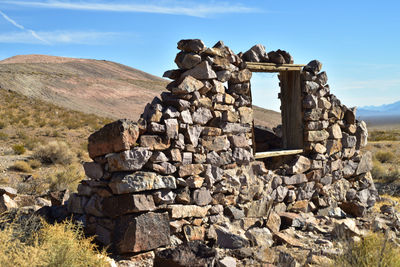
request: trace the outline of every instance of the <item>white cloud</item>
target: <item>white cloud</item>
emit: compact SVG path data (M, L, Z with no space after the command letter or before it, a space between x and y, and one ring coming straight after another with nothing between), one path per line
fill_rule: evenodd
M54 31L50 32L37 32L38 36L47 42L51 44L74 44L95 45L100 43L105 44L110 41L123 34L118 33L110 32L79 32ZM0 33L0 43L12 43L35 44L42 44L43 42L35 37L29 32L11 32L9 33Z
M26 31L32 36L36 39L44 43L46 43L48 44L49 42L38 35L35 31L30 29L26 29L23 25L19 24L14 20L1 11L0 12L0 13L3 17L6 20L16 27L24 31Z
M41 8L60 9L79 10L98 11L121 12L135 12L150 13L167 14L182 15L198 17L204 17L208 15L215 14L238 13L249 13L258 12L258 10L254 8L248 7L238 4L212 2L208 4L199 4L195 2L178 2L173 0L169 1L163 1L164 5L147 3L142 4L128 3L113 3L80 1L79 3L68 1L8 1L6 0L1 3L29 7Z

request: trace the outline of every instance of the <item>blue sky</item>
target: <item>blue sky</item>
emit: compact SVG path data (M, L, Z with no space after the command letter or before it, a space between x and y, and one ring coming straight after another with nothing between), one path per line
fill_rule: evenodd
M201 38L207 46L213 46L218 40L222 40L236 52L245 51L255 44L264 44L268 50L284 49L291 53L296 63L305 64L314 59L318 59L324 64L323 68L327 73L332 91L348 106L380 105L400 100L400 54L398 50L400 39L400 1L312 1L257 1L253 0L241 1L192 1L165 0L161 1L93 0L68 1L64 0L0 0L0 59L20 54L43 54L74 57L112 60L160 76L166 70L176 68L173 61L177 52L176 44L180 39ZM255 74L252 80L254 104L274 110L279 110L278 91L278 80L275 74Z

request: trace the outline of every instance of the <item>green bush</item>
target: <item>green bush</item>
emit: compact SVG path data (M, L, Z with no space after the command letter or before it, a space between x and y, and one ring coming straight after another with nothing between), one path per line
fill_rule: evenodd
M24 154L26 151L26 150L23 144L16 144L12 146L12 148L15 154L20 155Z
M17 217L12 220L3 214L0 230L0 266L4 267L19 266L23 267L46 266L68 267L71 266L81 267L85 266L110 266L106 259L106 255L105 251L99 251L93 242L93 238L85 238L81 227L69 221L63 223L51 225L42 221L35 216L24 215L23 217Z
M369 235L365 237L359 242L349 243L344 253L335 260L335 266L348 267L373 267L377 266L382 267L400 267L400 257L398 256L400 252L400 248L388 240L389 239L380 233L375 233Z

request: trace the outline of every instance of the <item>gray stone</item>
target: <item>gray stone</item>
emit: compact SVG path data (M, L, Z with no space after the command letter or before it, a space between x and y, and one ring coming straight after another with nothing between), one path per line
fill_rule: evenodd
M305 96L303 100L303 107L306 108L313 109L311 108L316 108L317 106L318 101L316 96L312 95L313 94L309 94Z
M126 215L118 218L116 224L113 236L113 242L115 250L118 254L133 253L151 250L162 246L166 246L170 244L170 236L169 217L167 212L163 213L157 213L149 212L138 216L134 215Z
M313 81L306 81L303 87L303 91L305 91L307 93L315 93L320 87L321 86L317 83Z
M236 163L241 164L248 164L252 161L254 160L253 155L252 153L247 150L243 148L235 148L233 152L233 159Z
M189 124L193 124L193 122L191 114L189 110L185 110L180 113L180 120L185 123Z
M187 132L187 136L191 144L196 147L198 145L198 141L201 134L203 130L203 127L198 125L193 125L195 126L188 126Z
M284 176L284 183L287 185L295 185L307 182L307 178L306 175L302 174L296 174L289 177L290 176Z
M175 173L177 169L178 168L171 163L167 162L161 162L159 163L155 163L150 165L149 168L150 168L157 172L161 174L167 175Z
M323 130L319 131L309 131L305 132L305 140L311 142L317 142L324 141L329 138L329 134L326 130Z
M237 220L245 217L244 211L233 206L226 206L224 210L224 215L228 217L233 220Z
M252 47L247 51L243 54L242 58L244 61L253 62L268 62L268 55L265 50L265 47L261 44L257 44Z
M311 165L311 161L307 158L303 156L297 156L294 162L292 162L291 166L288 170L290 175L291 174L298 174L303 173L310 169Z
M168 158L163 152L159 151L155 151L150 158L150 161L155 163L164 162L168 161Z
M200 81L196 79L191 76L186 76L179 85L175 86L176 82L172 82L170 86L171 88L172 93L177 95L186 94L192 93L203 88L204 84Z
M178 42L177 48L183 51L187 52L191 52L198 53L202 51L206 48L204 44L201 40L197 39L183 39Z
M94 216L99 217L104 217L102 203L102 199L100 196L96 195L92 195L88 202L87 203L84 208L85 214L93 215Z
M304 70L309 71L315 74L319 73L321 71L322 67L322 63L317 60L313 60L307 64L304 68Z
M130 150L112 154L108 154L106 157L108 163L108 167L110 172L125 171L131 171L140 170L147 162L150 158L153 153L146 148L141 147L135 148Z
M202 146L209 151L225 151L230 148L230 142L228 141L228 137L225 135L221 135L223 136L208 137L204 137L202 140Z
M221 126L223 132L226 133L237 134L246 133L251 131L251 127L247 124L229 123L228 121L227 123L223 123Z
M279 186L273 191L272 196L276 198L274 199L278 202L282 202L285 198L288 192L288 188L284 186Z
M161 189L176 189L176 182L174 176L161 176L157 174L152 172L147 172L139 171L131 174L123 173L115 173L112 177L109 186L114 194L124 194L143 191Z
M84 162L83 165L84 170L87 177L97 180L102 178L103 176L103 169L101 165L101 164L94 162ZM1 188L0 190L1 191ZM1 192L0 193L1 195Z
M216 72L217 78L219 81L224 82L228 81L231 77L232 74L231 71L227 70L223 70Z
M171 190L167 189L163 189L158 191L157 191L154 193L153 194L154 201L157 205L168 204L173 204L176 197L176 193L175 193Z
M165 119L164 122L166 126L166 136L171 139L177 139L178 137L179 131L179 127L178 120L176 119Z
M362 122L357 123L357 128L356 132L357 140L356 148L359 149L366 146L367 145L368 135L367 126L365 122L364 121L360 121Z
M192 69L188 70L182 74L182 77L191 76L195 78L195 79L202 80L213 79L217 78L217 76L215 72L212 68L208 61L204 61L202 62Z
M329 135L330 133L330 138L337 139L341 139L342 137L342 132L340 126L337 124L335 124L328 128Z
M154 122L150 122L148 125L148 130L150 133L154 133L158 134L161 133L165 133L166 128L165 125L163 125L159 123Z
M177 111L174 107L168 107L163 113L163 117L166 119L175 118L179 117L180 113L181 112Z
M181 52L179 53L178 53L175 59L175 62L180 69L190 69L194 67L201 62L201 56L197 54L188 52Z
M359 163L356 171L356 175L360 175L361 174L366 173L372 170L373 165L372 164L372 155L370 151L368 151L363 154Z
M250 81L250 80L252 76L252 72L247 69L245 69L237 72L233 72L230 80L228 81L231 83L242 83Z
M230 231L227 229L220 226L216 226L215 229L217 236L216 244L221 248L234 249L238 249L244 247L245 247L249 244L248 240L238 235L234 234Z
M203 187L199 189L196 189L193 193L193 197L192 197L195 204L201 206L205 206L211 203L212 202L212 198L211 194L209 190Z
M169 148L170 146L170 140L169 138L165 138L157 135L143 135L141 136L140 137L140 145L141 147L145 147L151 150L164 150Z
M236 263L236 259L232 257L228 256L226 256L222 259L218 260L218 266L223 267L236 267L237 265Z
M326 72L324 71L325 72L320 72L317 76L316 80L319 84L323 86L327 84L328 78Z
M195 205L181 205L176 204L172 205L169 205L168 208L169 209L171 214L171 218L176 219L185 218L189 218L193 217L198 218L202 218L206 216L209 208L211 208L209 206L205 206L203 207Z
M0 195L0 213L6 212L12 210L12 209L16 209L18 208L18 204L7 194L2 194L4 195Z
M250 246L257 246L270 247L274 244L273 237L272 233L267 229L269 228L249 228L251 229L247 230L245 234L248 239L250 243Z
M346 133L343 133L342 144L344 148L348 148L355 147L357 142L356 136L352 136Z
M201 124L199 125L204 125L213 118L213 116L210 110L204 107L199 107L193 114L193 119L194 123Z
M13 188L6 186L0 186L0 195L6 194L7 195L12 198L16 197L17 195L17 190Z

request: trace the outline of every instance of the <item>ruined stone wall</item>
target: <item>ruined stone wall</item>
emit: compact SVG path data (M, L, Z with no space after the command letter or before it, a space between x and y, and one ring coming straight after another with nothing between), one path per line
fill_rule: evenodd
M167 87L168 91L148 104L139 121L120 120L107 125L89 137L88 154L94 161L84 164L87 180L82 181L78 188L78 193L72 195L68 203L69 211L84 222L86 233L96 235L99 242L110 246L118 254L146 251L162 246L174 245L189 241L198 240L223 248L236 248L269 244L286 238L280 231L281 217L278 212L317 212L329 206L341 205L353 211L360 207L366 209L374 203L374 187L369 173L368 156L360 156L359 148L366 143L366 131L364 123L356 121L354 111L346 108L330 93L325 72L320 73L320 64L314 60L302 71L302 87L303 93L305 152L276 170L266 170L262 161L254 161L252 128L253 116L251 105L250 82L251 74L243 60L250 61L265 61L277 63L293 63L289 53L280 50L268 53L259 45L238 56L220 41L212 48L208 48L199 40L182 40L177 44L180 51L174 60L180 69L165 72L164 76L173 80Z

